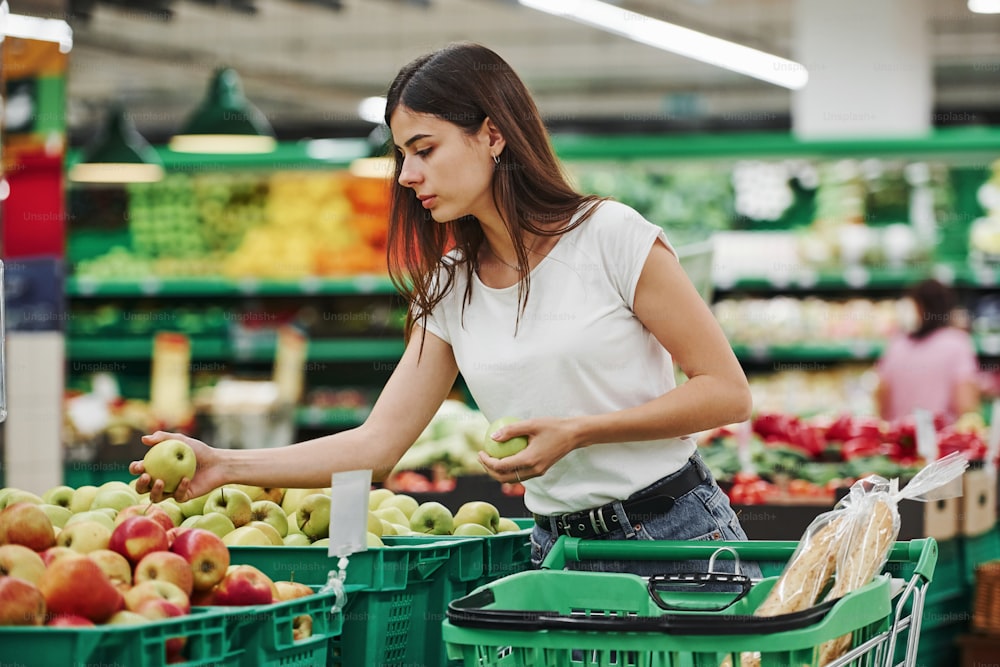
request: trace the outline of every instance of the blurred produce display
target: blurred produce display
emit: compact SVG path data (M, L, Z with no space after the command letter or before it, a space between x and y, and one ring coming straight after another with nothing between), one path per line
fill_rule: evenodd
M428 425L394 468L394 472L432 468L440 465L449 476L483 473L478 457L489 422L483 414L459 401L450 399L445 401Z
M749 423L716 429L702 434L699 439L699 452L718 480L727 488L731 501L738 504L756 504L812 498L832 504L836 489L872 474L888 478L909 479L928 462L918 454L915 421L911 418L891 422L847 413L828 414L807 419L785 413L761 411ZM958 450L971 461L982 461L986 455L987 428L979 414L967 414L950 426L936 419L937 459ZM741 459L741 441L746 449Z
M996 160L992 165L989 179L979 189L977 195L978 203L985 212L983 216L975 220L970 231L969 244L969 250L970 258L975 262L995 264L1000 263L1000 160Z
M77 258L77 277L99 279L181 278L215 276L236 278L295 279L313 276L338 276L385 272L388 190L383 180L356 178L343 171L305 171L175 173L158 183L129 185L125 191L125 211L118 218L118 226L126 232L105 236L103 248L94 236L96 209L109 194L78 187L68 200L78 213L71 211L70 254ZM114 220L100 218L100 229L113 228Z
M826 412L833 404L853 414L864 415L875 414L874 392L877 381L870 363L844 363L827 364L816 362L776 362L772 365L773 371L748 374L755 409L765 412L782 412L790 414L808 415Z
M882 299L854 298L839 300L831 300L814 297L797 298L784 296L775 296L768 298L732 298L722 299L713 304L713 310L730 342L734 344L753 345L757 344L782 345L803 343L869 341L884 342L900 330L906 306L905 299Z

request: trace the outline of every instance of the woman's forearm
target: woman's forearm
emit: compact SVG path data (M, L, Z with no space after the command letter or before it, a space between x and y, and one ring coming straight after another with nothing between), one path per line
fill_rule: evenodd
M605 414L582 417L576 420L580 446L602 443L652 440L683 436L724 425L744 421L751 416L752 398L747 383L738 381L732 382L709 376L698 376L688 380L668 393L639 406Z

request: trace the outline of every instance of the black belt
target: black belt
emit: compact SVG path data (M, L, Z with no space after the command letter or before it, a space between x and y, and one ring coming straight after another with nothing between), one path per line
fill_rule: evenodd
M669 511L676 500L699 485L704 481L699 466L689 462L687 468L668 481L646 494L622 501L623 510L633 524ZM596 508L555 516L557 534L581 538L592 538L619 528L619 518L612 502ZM552 531L552 517L534 514L535 523L547 531Z

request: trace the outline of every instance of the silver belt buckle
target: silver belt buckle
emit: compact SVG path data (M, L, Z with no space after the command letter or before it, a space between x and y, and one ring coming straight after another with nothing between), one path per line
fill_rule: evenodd
M608 529L601 512L601 508L599 506L598 508L589 510L588 514L591 526L595 533L596 534L602 534L608 532ZM600 529L598 526L598 520L600 524ZM595 511L596 513L596 521L595 518Z

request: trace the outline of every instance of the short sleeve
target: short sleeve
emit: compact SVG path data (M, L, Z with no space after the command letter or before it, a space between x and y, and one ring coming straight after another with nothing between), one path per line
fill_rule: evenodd
M632 208L617 202L604 202L597 213L598 232L600 236L600 245L606 269L615 288L629 308L633 307L636 288L643 268L655 241L659 238L675 257L676 252L663 230L650 222Z

